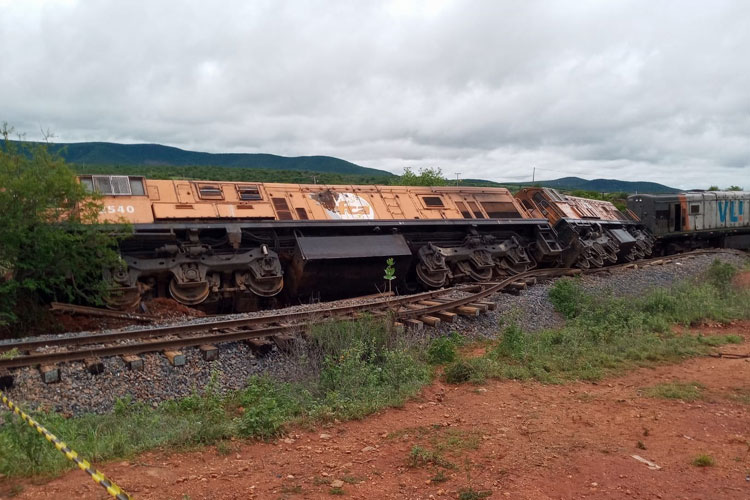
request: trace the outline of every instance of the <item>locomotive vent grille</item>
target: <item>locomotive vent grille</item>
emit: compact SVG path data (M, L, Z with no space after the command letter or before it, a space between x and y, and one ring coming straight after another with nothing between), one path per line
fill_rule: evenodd
M128 176L92 176L93 185L95 190L100 193L106 195L131 195L131 186Z
M277 216L279 220L293 220L291 212L285 198L281 198L273 197L272 200L275 211L276 209Z

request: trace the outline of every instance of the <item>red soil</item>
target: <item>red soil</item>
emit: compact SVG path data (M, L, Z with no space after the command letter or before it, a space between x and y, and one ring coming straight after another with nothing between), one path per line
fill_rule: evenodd
M602 382L543 385L535 382L495 381L483 386L433 384L404 408L387 410L363 420L337 424L313 430L295 429L287 437L271 443L233 441L229 453L220 454L212 448L190 453L149 452L127 461L97 465L137 499L332 498L331 481L344 481L341 491L347 498L456 498L463 487L488 493L494 498L539 499L615 498L696 499L748 499L750 493L750 389L750 360L703 357L672 365L641 369ZM17 499L48 498L104 499L107 494L78 469L41 485L26 480ZM693 403L642 396L641 388L672 381L699 382L705 386L705 397ZM414 445L433 450L443 445L442 457L453 464L453 469L432 464L409 466L409 455ZM723 328L701 328L704 333L737 333L750 340L750 321ZM701 453L713 456L716 465L700 468L690 462ZM724 352L748 353L748 343L721 347ZM636 454L658 464L662 469L653 470L631 457ZM0 481L0 491L9 491L10 481Z

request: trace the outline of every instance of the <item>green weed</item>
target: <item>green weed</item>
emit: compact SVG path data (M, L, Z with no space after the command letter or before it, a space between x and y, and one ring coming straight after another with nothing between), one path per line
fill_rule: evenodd
M669 383L664 383L649 387L644 390L644 394L649 397L657 398L676 399L691 402L702 398L702 394L705 387L701 384L697 382L673 382Z
M414 468L421 467L428 465L433 465L445 468L451 469L455 468L455 464L452 463L444 458L440 452L430 450L420 446L414 445L410 451L408 461L409 466Z
M472 488L464 488L459 491L459 500L479 500L491 496L492 492L489 490L483 490L477 491Z
M693 459L692 464L699 467L707 467L715 465L715 459L711 456L706 454L702 454L697 456L697 457Z

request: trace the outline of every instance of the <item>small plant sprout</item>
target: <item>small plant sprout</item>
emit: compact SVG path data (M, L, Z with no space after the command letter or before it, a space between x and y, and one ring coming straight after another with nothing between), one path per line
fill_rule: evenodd
M386 261L386 266L384 270L384 279L387 280L388 288L388 292L392 292L392 281L396 278L395 273L395 262L394 258L388 258Z

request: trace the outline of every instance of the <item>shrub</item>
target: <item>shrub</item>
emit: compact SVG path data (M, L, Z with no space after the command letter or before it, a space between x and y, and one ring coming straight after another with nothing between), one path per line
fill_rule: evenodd
M445 364L453 362L456 358L456 341L454 336L445 336L443 337L439 337L433 340L428 347L427 352L427 359L430 364L437 365Z
M586 297L578 281L571 278L563 278L556 281L550 289L548 293L550 300L557 311L561 313L568 319L573 318L579 315L586 305L584 300Z
M712 466L716 463L712 456L705 454L701 454L693 459L692 464L699 467L707 467Z

